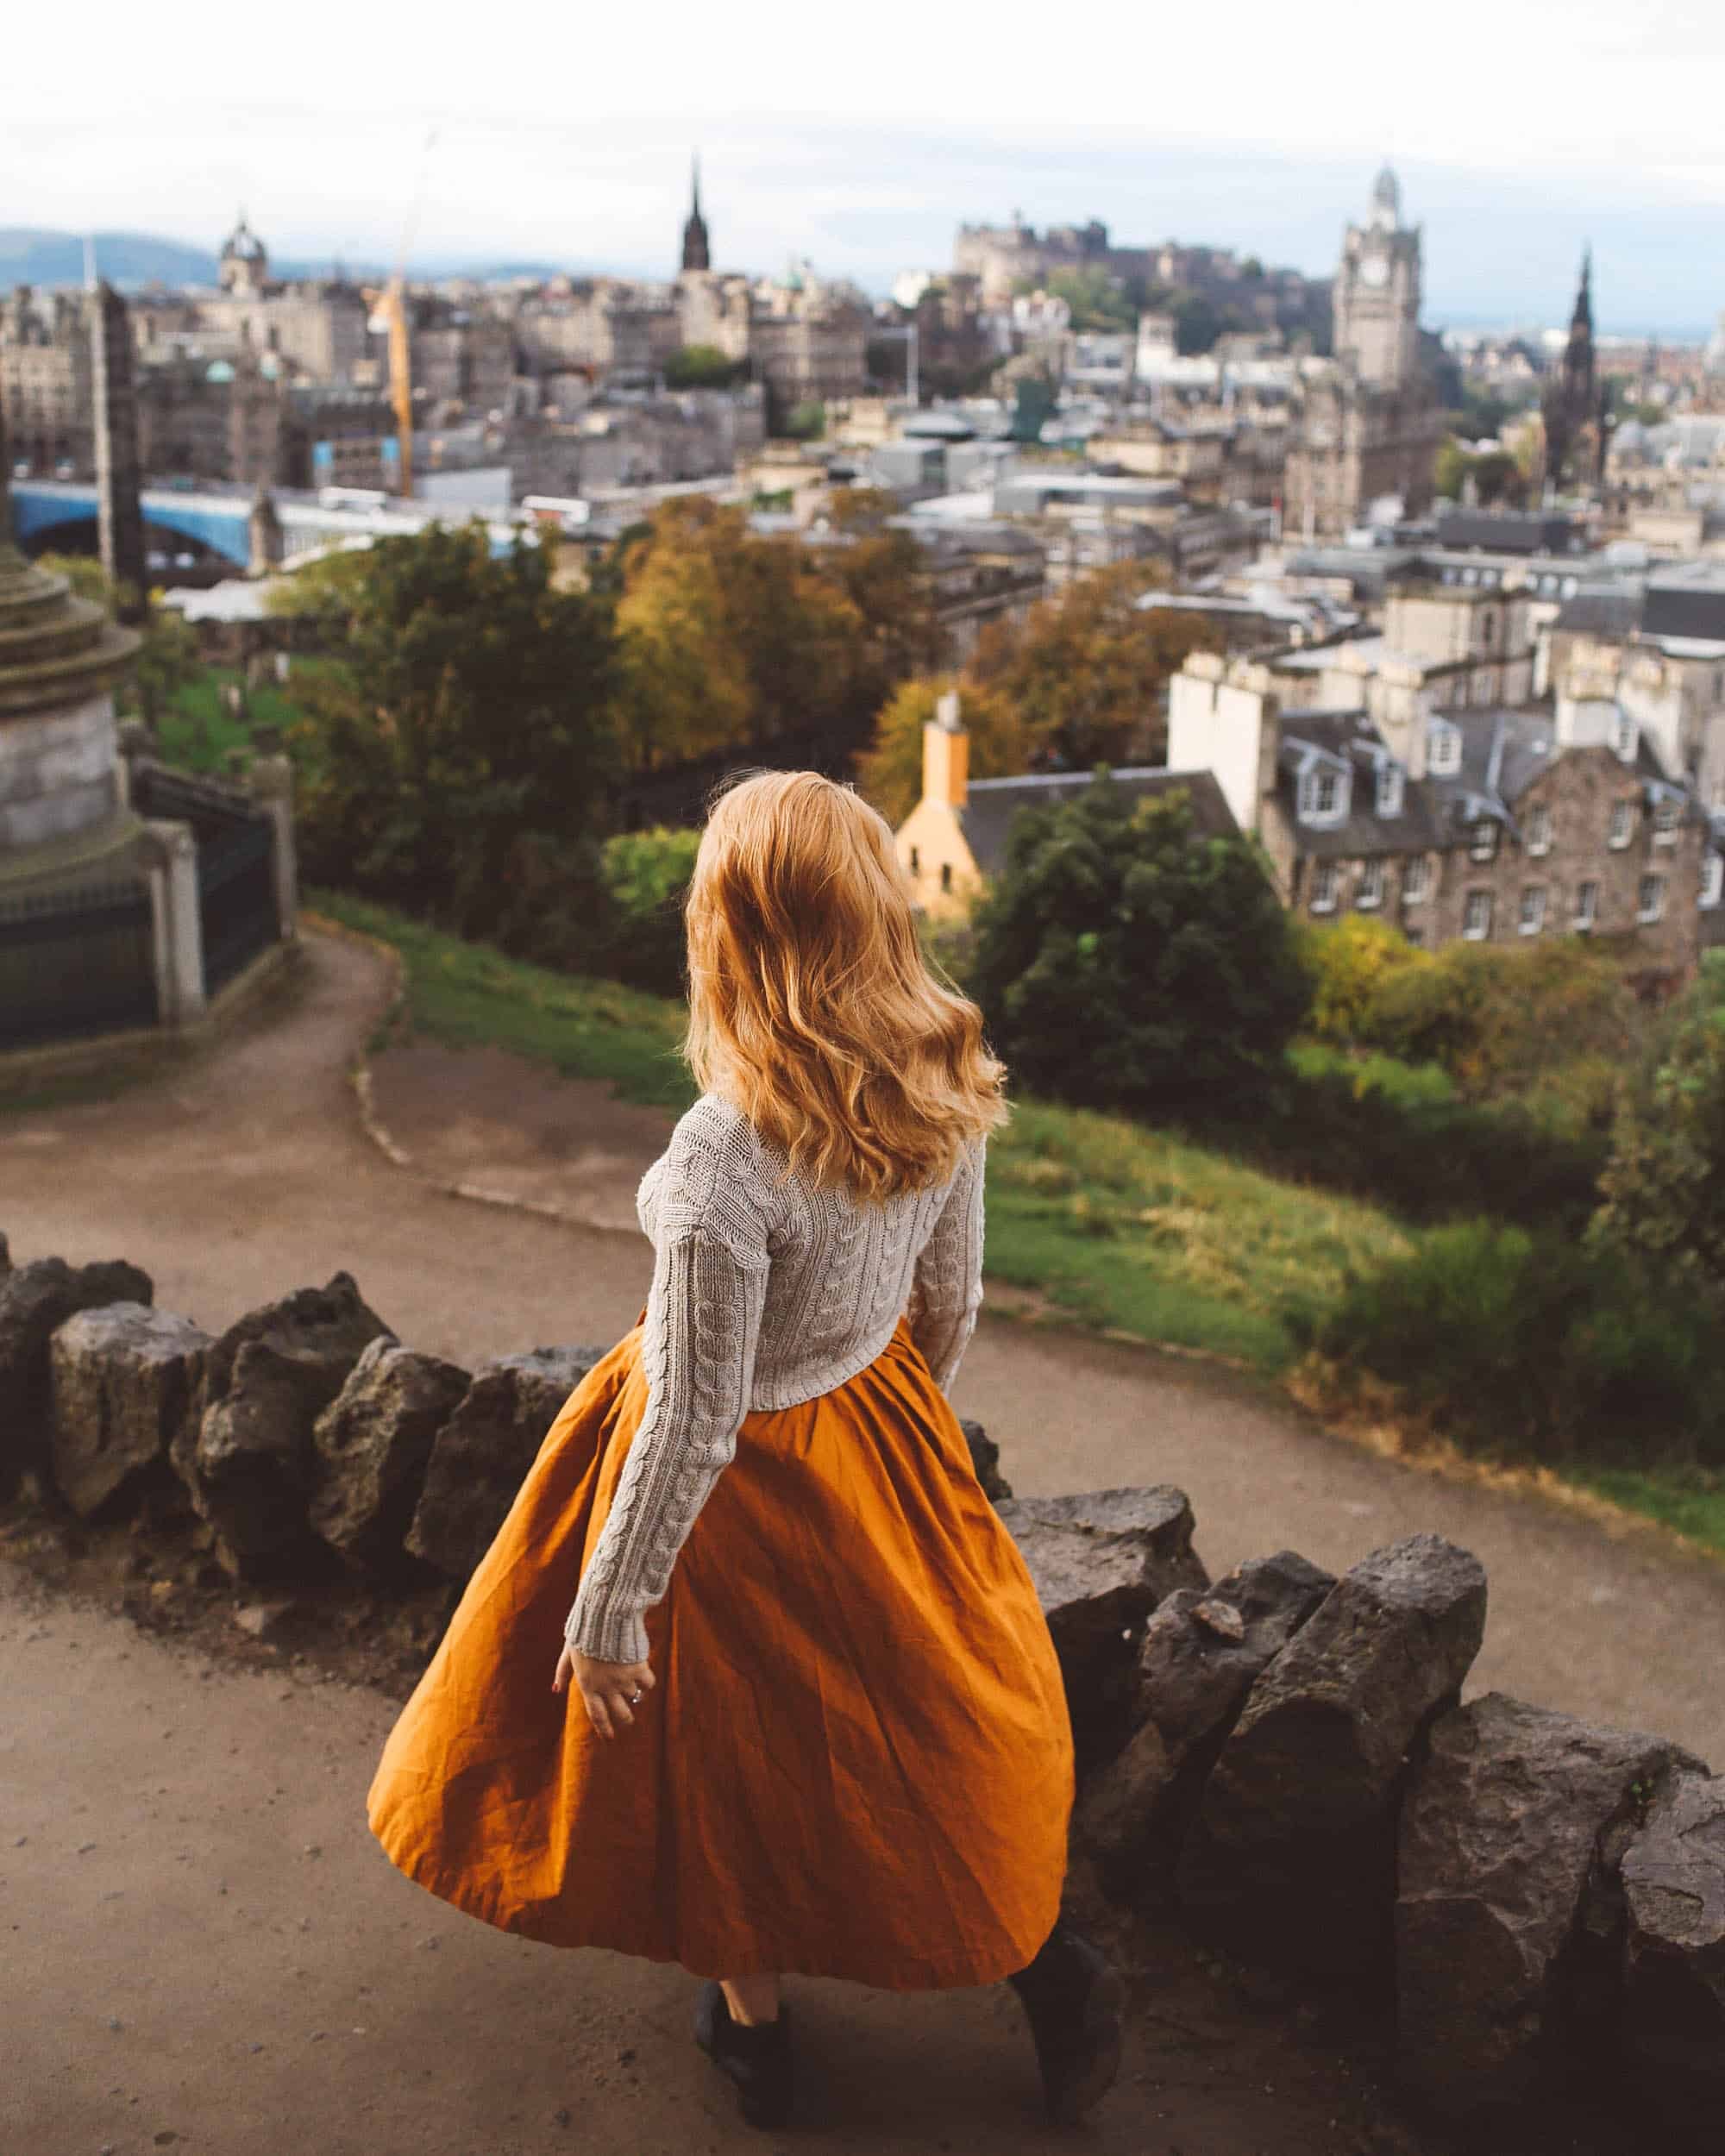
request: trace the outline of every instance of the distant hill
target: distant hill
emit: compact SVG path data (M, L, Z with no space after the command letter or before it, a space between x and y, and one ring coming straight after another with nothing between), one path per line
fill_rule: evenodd
M144 234L106 231L94 235L97 272L116 285L129 286L156 280L169 284L215 284L217 273L216 254ZM39 286L81 285L84 279L84 235L34 228L0 227L0 287L25 283Z
M118 287L128 290L156 282L169 285L215 285L219 279L217 254L146 234L105 231L94 235L97 272ZM61 285L82 286L85 273L83 235L36 228L0 227L0 291L19 283L46 288ZM422 256L411 265L411 275L422 279L460 274L486 279L551 277L565 266L536 260L486 261L443 256ZM286 279L324 276L331 273L331 257L272 260L272 274ZM369 281L385 278L388 268L378 261L342 260L346 274ZM586 273L643 274L639 266L590 265Z

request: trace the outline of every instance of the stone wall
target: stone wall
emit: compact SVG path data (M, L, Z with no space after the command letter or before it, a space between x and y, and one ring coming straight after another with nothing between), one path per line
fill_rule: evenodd
M1598 1726L1498 1694L1460 1697L1484 1630L1488 1582L1471 1554L1428 1533L1376 1551L1338 1579L1290 1551L1258 1558L1213 1583L1195 1551L1192 1509L1177 1489L1132 1488L1015 1501L985 1432L967 1422L974 1463L1034 1578L1064 1673L1080 1768L1072 1863L1123 1912L1182 1926L1308 1998L1395 2000L1397 2076L1411 2104L1456 2120L1533 2116L1554 2100L1628 2095L1690 2147L1725 2095L1725 1780L1659 1735ZM194 1507L227 1576L248 1589L306 1582L336 1562L387 1590L444 1581L452 1601L492 1536L566 1396L607 1349L544 1346L467 1370L405 1346L345 1272L252 1313L216 1337L154 1307L151 1281L130 1264L10 1263L0 1237L0 1502L30 1481L41 1503L92 1522L130 1517L173 1492Z

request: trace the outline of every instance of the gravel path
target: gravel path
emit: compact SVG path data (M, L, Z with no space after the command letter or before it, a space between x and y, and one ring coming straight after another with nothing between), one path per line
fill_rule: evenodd
M472 2155L563 2147L730 2148L735 2128L684 2054L687 1980L677 1972L583 1956L584 1972L455 1915L397 1878L371 1846L358 1804L392 1708L367 1694L201 1668L98 1611L34 1608L23 1583L0 1564L0 1634L11 1709L0 1723L0 1895L16 1936L0 1966L0 2024L38 2071L0 2078L2 2146L131 2155L172 2131L202 2149ZM386 997L386 969L363 946L309 935L302 986L203 1062L105 1103L0 1115L0 1220L15 1257L129 1257L154 1275L159 1303L215 1328L272 1296L344 1269L408 1343L466 1362L543 1342L614 1340L637 1315L649 1269L643 1238L449 1197L386 1160L363 1133L345 1069ZM1144 1351L985 1314L957 1388L957 1406L988 1424L1021 1495L1165 1479L1190 1492L1211 1570L1284 1545L1335 1568L1403 1533L1432 1528L1474 1549L1490 1573L1492 1614L1474 1684L1667 1733L1725 1765L1725 1570L1524 1495L1432 1479L1334 1438L1266 1388ZM832 2070L833 2150L1040 2146L1011 2123L1025 2093L1021 2043L1004 1993L914 2002L815 1985L812 2020L855 2028ZM1205 2156L1340 2145L1203 2109L1194 2078L1179 2115ZM636 1108L609 1120L599 1088L580 1088L592 1118L580 1141L612 1157L612 1184L656 1150ZM1161 2140L1124 2131L1128 2111L1093 2147L1160 2150ZM416 1131L432 1144L437 1118L420 1101Z

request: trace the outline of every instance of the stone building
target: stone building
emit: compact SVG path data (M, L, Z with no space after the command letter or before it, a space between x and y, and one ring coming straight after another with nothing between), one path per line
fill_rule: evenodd
M272 278L267 248L242 216L223 245L220 260L220 293L198 301L198 326L235 339L248 335L256 351L277 353L292 370L315 381L354 381L375 353L364 291L345 277L285 281Z
M14 289L0 310L0 418L10 439L10 455L36 475L87 479L94 471L94 397L91 349L86 311L80 296L65 292L39 296L25 285Z
M1070 796L1093 782L1092 772L1046 772L974 780L968 774L968 736L962 726L957 692L947 693L937 718L925 725L922 797L895 833L895 850L913 887L913 903L932 918L956 918L966 912L1004 862L1008 830L1020 808ZM1135 799L1183 793L1191 804L1196 830L1204 837L1237 836L1238 826L1216 780L1208 771L1122 766L1112 774L1117 783Z
M1694 792L1666 763L1659 741L1629 714L1559 695L1553 710L1440 708L1412 698L1400 709L1302 708L1286 695L1272 661L1196 654L1175 680L1170 696L1170 761L1212 771L1238 821L1263 839L1285 902L1305 918L1325 920L1350 911L1377 913L1427 947L1462 939L1520 944L1544 935L1575 932L1619 937L1647 976L1684 978L1715 932L1725 868L1720 836Z
M1376 502L1394 497L1406 517L1421 515L1433 501L1435 459L1445 430L1435 394L1420 367L1418 321L1422 273L1421 230L1402 225L1399 187L1387 167L1376 182L1367 222L1346 227L1335 288L1335 346L1332 362L1314 365L1304 377L1302 408L1289 446L1284 482L1283 528L1311 536L1341 535L1362 521Z

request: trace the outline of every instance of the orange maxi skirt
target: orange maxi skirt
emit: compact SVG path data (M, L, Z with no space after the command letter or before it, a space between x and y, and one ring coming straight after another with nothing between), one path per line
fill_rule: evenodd
M594 1735L575 1689L551 1690L566 1620L646 1405L640 1321L580 1382L561 1410L385 1748L367 1797L370 1826L392 1863L425 1889L492 1925L559 1946L608 1947L719 1978L771 1971L837 1977L896 1990L985 1984L1030 1961L1058 1915L1074 1784L1070 1724L1055 1651L1023 1557L979 1484L959 1423L901 1318L889 1344L864 1369L825 1395L785 1410L751 1411L646 1623L656 1683L612 1741Z

